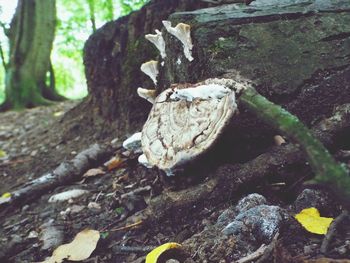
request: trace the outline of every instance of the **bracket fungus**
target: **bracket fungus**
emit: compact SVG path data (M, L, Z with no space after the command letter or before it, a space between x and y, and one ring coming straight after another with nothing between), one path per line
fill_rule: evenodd
M158 68L158 61L152 60L147 62L146 62L142 64L140 68L142 72L149 76L151 78L155 85L157 85L157 77L159 73Z
M177 84L164 91L157 97L142 131L141 141L143 151L149 165L155 166L171 175L179 168L207 152L215 143L231 118L237 111L237 105L235 99L235 87L241 86L232 80L211 79L195 84Z
M157 29L155 30L156 34L149 34L145 35L145 38L155 45L158 50L159 50L160 54L163 59L166 57L165 46L165 42L161 32Z
M157 92L155 89L146 89L139 87L137 90L137 94L142 98L146 99L148 101L153 104L155 100Z
M172 27L170 21L163 20L162 22L167 31L172 35L179 39L183 45L184 53L185 56L190 62L194 60L192 56L192 50L193 46L190 33L190 29L191 29L190 25L184 23L180 23L175 26L177 27Z

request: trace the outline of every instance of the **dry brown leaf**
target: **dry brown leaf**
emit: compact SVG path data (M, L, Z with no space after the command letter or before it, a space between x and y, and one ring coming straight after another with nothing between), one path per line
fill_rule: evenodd
M64 244L55 249L51 257L42 263L61 263L65 259L72 261L81 261L89 258L92 253L95 249L98 241L100 237L99 231L86 229L77 234L72 242L67 244Z
M99 175L104 175L105 173L102 169L98 168L91 168L93 169L89 169L83 176L84 177L91 177Z
M108 161L105 163L104 162L104 166L106 166L109 171L115 169L119 167L121 167L121 166L124 162L124 160L119 158L120 157L114 157L112 158Z

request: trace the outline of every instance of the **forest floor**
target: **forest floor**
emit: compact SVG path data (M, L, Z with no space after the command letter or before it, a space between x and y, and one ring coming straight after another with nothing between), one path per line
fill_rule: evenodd
M81 137L76 130L89 127L80 127L77 118L68 125L63 121L64 113L75 107L78 102L67 101L50 107L42 107L24 111L0 113L0 148L3 152L0 162L0 194L23 188L26 183L51 171L65 161L73 159L83 150L95 142L113 146L113 153L99 163L94 163L88 173L68 185L63 184L31 200L0 210L0 262L41 262L51 255L54 249L61 244L71 242L76 234L87 228L98 230L100 234L100 240L96 249L85 262L144 262L145 256L152 248L168 242L181 243L190 256L185 262L350 262L350 230L350 218L344 217L327 241L324 235L308 233L293 217L297 210L315 204L320 206L321 215L337 218L343 210L326 190L320 189L315 190L311 189L304 190L295 200L287 201L278 192L283 190L277 185L256 186L245 189L244 194L259 193L236 205L243 196L232 193L232 199L219 203L207 203L186 209L176 210L165 216L159 216L172 204L158 205L151 201L175 189L180 182L167 178L154 169L147 169L137 162L138 152L127 151L121 147L124 138L106 138L100 140L91 133L91 137ZM250 232L243 232L236 236L223 234L222 229L234 219L244 224ZM49 202L49 198L58 193L73 190L84 190L80 196L59 202ZM249 217L249 212L243 221L237 220L245 205L252 207L254 202L258 205L266 205L267 212L257 212ZM153 208L152 220L147 221L140 215L152 202ZM197 184L181 177L181 189L186 189L186 184ZM209 185L210 178L206 177L200 182Z

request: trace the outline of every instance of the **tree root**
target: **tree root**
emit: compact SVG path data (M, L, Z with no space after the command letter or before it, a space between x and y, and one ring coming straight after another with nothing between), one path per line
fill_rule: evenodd
M328 253L329 248L330 244L336 233L337 229L338 226L342 224L345 219L350 215L348 211L346 210L344 210L332 223L328 230L328 231L323 240L320 250L321 253L325 255Z
M110 156L113 151L112 147L96 144L94 144L74 157L72 160L62 163L55 169L51 172L47 173L42 176L27 183L19 189L11 193L11 197L9 201L0 205L0 211L3 208L15 205L22 205L36 198L61 185L64 185L78 180L83 173L98 163L100 163Z
M301 149L293 144L285 144L287 145L276 146L269 151L248 162L241 165L224 165L218 168L214 176L210 180L195 186L179 191L166 191L151 200L149 206L128 219L128 222L135 222L140 220L147 222L159 221L165 217L174 218L179 214L184 215L189 214L194 206L199 207L207 203L213 205L218 204L232 198L238 190L242 190L243 187L259 180L271 174L279 174L286 166L293 165L305 165L305 158ZM335 110L333 116L322 121L312 128L312 132L318 139L328 147L333 148L336 135L343 130L350 128L350 104L345 104Z

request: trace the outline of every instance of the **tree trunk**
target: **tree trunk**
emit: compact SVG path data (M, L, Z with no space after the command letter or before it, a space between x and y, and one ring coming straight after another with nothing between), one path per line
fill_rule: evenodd
M94 33L96 31L96 27L95 10L95 4L94 0L88 0L89 12L91 25L92 27L92 32Z
M195 0L173 0L169 1L159 0L155 0L145 5L142 9L127 16L121 18L116 21L110 22L97 30L87 41L84 48L84 58L85 70L89 92L92 96L88 99L89 109L93 112L85 113L89 116L86 120L90 119L94 116L96 112L106 120L108 128L112 130L125 131L131 131L136 128L140 128L143 123L150 108L149 103L145 102L137 96L136 89L140 86L151 88L154 86L140 70L140 65L144 62L153 59L157 57L157 51L152 44L145 39L143 35L151 33L154 34L154 29L161 29L162 25L162 20L166 19L172 13L176 11L192 10L203 7L207 7L210 4ZM99 129L102 125L96 125ZM113 123L108 123L108 121L113 121ZM114 122L117 118L118 122ZM115 129L111 129L114 125Z
M182 82L197 82L210 77L235 76L229 72L237 71L258 84L258 91L273 101L284 106L308 125L331 113L334 107L350 101L348 77L350 70L349 55L350 7L347 1L332 2L320 0L317 5L312 1L304 3L294 0L276 0L256 1L247 6L225 5L204 9L199 6L200 1L174 1L156 0L151 2L142 9L112 23L107 24L90 37L85 46L84 59L89 91L92 97L90 101L94 107L98 108L102 117L117 123L116 129L121 133L141 128L151 105L137 97L136 87L153 88L153 83L139 69L143 62L153 59L161 60L152 44L144 40L144 35L161 28L166 41L166 56L164 67L160 67L160 72L158 89L166 89L171 83ZM269 138L276 132L243 111L233 124L237 137L250 139L257 138L256 144L267 144L260 137ZM194 45L193 51L194 61L190 62L184 57L181 43L165 31L161 23L165 18L171 20L174 27L179 21L191 25L191 34ZM174 13L175 11L199 9L194 11ZM181 59L181 65L176 62Z
M50 104L52 99L58 99L62 98L46 85L47 73L50 68L50 56L54 39L56 20L56 11L55 0L19 0L14 17L11 24L9 39L10 43L10 59L6 75L6 90L5 88L6 100L2 108L7 109L11 108L18 109Z

